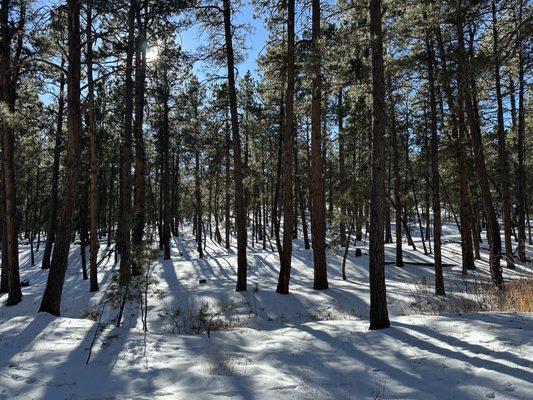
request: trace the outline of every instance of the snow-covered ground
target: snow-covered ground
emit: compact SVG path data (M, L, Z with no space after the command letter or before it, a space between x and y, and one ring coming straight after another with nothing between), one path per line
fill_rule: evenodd
M364 255L356 259L352 248L347 263L347 282L341 279L342 250L331 251L328 256L330 290L313 291L312 250L305 250L300 240L295 241L290 295L275 294L279 265L277 253L248 246L249 275L247 292L235 292L236 268L235 248L227 250L208 239L205 259L198 259L192 234L186 230L184 236L174 239L171 260L158 260L153 264L148 295L147 334L142 330L141 311L137 301L130 301L126 306L122 327L117 328L113 322L119 312L106 301L112 290L112 277L118 268L111 253L103 245L99 255L105 259L99 266L100 293L88 293L88 282L81 278L79 247L73 246L62 301L62 318L37 313L48 272L38 269L41 254L37 254L37 267L30 267L27 245L21 247L21 276L32 284L23 288L24 302L13 307L4 307L5 294L0 300L0 399L202 399L206 398L271 399L531 399L533 392L533 314L492 312L444 313L437 315L416 315L429 309L418 303L430 299L433 288L433 267L408 264L402 269L386 265L387 291L392 328L368 332L368 260L365 243L358 243ZM478 269L465 280L461 277L459 236L452 225L445 228L444 262L456 266L444 268L447 297L453 299L475 297L475 293L462 294L469 284L489 279L486 261L478 261ZM421 241L417 240L418 253L405 244L405 261L431 261L421 251ZM509 280L531 275L531 264L512 270L504 269L504 278ZM388 244L386 260L394 261L394 244ZM100 328L95 336L97 323L90 319L102 311ZM199 325L211 333L193 334ZM90 362L85 363L94 339ZM219 323L225 329L215 331Z

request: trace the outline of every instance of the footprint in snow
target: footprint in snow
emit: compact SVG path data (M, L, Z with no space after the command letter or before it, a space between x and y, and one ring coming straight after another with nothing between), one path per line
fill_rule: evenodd
M495 399L496 397L494 392L487 392L485 395L486 398L491 399Z
M503 389L509 392L514 392L515 390L515 389L512 383L510 382L506 382L504 386L506 387Z
M19 374L13 373L12 373L8 375L11 379L18 381L20 381L25 379L25 377Z

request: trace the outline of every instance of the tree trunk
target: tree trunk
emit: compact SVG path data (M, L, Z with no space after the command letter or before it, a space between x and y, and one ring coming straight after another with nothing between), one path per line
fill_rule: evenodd
M1 124L2 133L3 181L4 197L5 203L4 226L6 238L7 263L2 266L8 270L8 297L6 305L14 305L22 301L22 294L20 286L18 249L17 202L14 163L14 155L15 135L14 128L7 120ZM11 41L13 34L9 25L9 15L10 1L2 0L2 8L0 14L0 29L2 38L0 42L0 101L4 102L7 106L9 113L13 114L15 110L16 95L16 87L18 79L18 59L12 59L11 50ZM25 19L25 5L22 3L20 11L20 20L17 28L20 30L24 29ZM22 35L18 35L18 49L22 44Z
M412 190L415 212L416 216L419 227L419 230L425 255L428 254L425 241L424 232L422 225L422 219L420 214L420 210L418 204L418 198L416 193L415 180L414 175L409 156L410 155L406 154L407 171L410 176L411 192ZM408 150L408 145L406 147Z
M390 327L387 308L384 263L384 237L383 233L384 217L384 170L385 102L385 93L383 53L382 18L382 5L381 0L370 0L370 36L372 56L372 87L373 109L372 114L373 118L372 129L372 166L370 220L369 259L370 307L370 330Z
M30 230L30 240L31 266L34 267L35 263L34 240L36 235L38 220L37 221L38 215L37 217L38 207L39 201L38 200L40 184L40 169L37 169L35 175L35 179L33 199L32 203L33 203L32 215L31 219ZM36 164L39 165L39 160L36 160Z
M341 270L342 275L342 279L345 281L347 280L346 273L346 262L349 250L351 235L353 234L354 228L354 222L353 217L352 215L352 220L350 228L346 239L345 246L342 263Z
M80 34L80 14L81 0L67 0L68 18L68 67L67 86L68 134L66 168L66 176L63 197L63 202L59 213L58 230L51 266L39 311L59 316L60 314L61 295L64 283L65 273L67 269L71 235L72 235L74 214L76 207L78 193L81 131L80 86L81 64L80 55L81 51Z
M518 250L518 257L521 262L527 261L526 255L525 238L526 191L525 169L524 160L526 148L525 143L525 74L524 45L521 41L519 48L519 54L518 77L519 81L518 88L518 141L517 146L518 160L518 164L516 173L517 177L517 210ZM519 12L519 24L522 25L522 13L523 3L521 0Z
M434 221L433 226L434 248L435 287L435 295L445 295L445 291L442 266L441 243L441 233L442 229L440 201L439 161L439 141L437 127L437 108L435 90L434 66L435 64L432 39L429 32L426 32L427 72L428 70L428 82L430 98L431 122L431 156L432 160L431 164L432 186L432 204Z
M403 267L402 230L402 212L401 189L401 183L399 161L398 146L399 146L396 128L395 107L390 79L389 80L389 92L391 112L391 131L392 153L392 165L394 177L394 192L395 220L396 258L396 267Z
M481 194L482 201L488 223L488 230L490 253L490 267L492 279L494 283L497 287L503 287L503 281L500 263L500 255L501 247L500 230L496 215L492 201L486 167L480 128L478 119L471 90L470 73L468 69L468 63L465 52L463 10L459 9L457 17L457 36L459 49L458 70L458 87L460 95L463 98L470 129L470 133L474 155L475 167Z
M134 39L135 30L136 0L131 0L128 12L128 35L126 49L125 83L124 96L124 127L122 140L121 163L121 202L118 231L118 238L120 254L121 254L119 272L119 282L121 286L125 286L130 283L131 275L131 228L133 217L132 213L131 194L131 174L132 152L131 144L132 138L133 98L133 81L132 77L133 71Z
M506 145L504 119L503 101L502 98L500 76L500 57L498 45L498 34L496 8L495 0L492 4L493 30L493 54L495 65L494 73L496 90L497 106L498 136L498 155L500 182L502 197L502 209L504 229L504 234L505 250L508 268L515 269L511 238L511 215L510 192L510 184Z
M196 238L198 255L200 259L203 258L202 237L202 220L203 216L202 205L201 191L200 172L200 158L199 151L197 148L195 151L195 197L196 219Z
M236 89L235 84L235 68L232 38L233 34L232 32L231 9L230 0L223 0L223 8L227 64L229 99L234 151L234 170L235 192L235 216L237 236L237 260L238 266L236 291L245 291L247 282L247 270L246 247L247 236L246 227L246 213L244 200L243 175L241 156L241 143L240 139Z
M263 250L266 250L267 221L267 198L268 198L266 193L267 189L266 177L266 169L265 150L262 146L261 155L262 170L261 189L261 196L262 218L262 244Z
M215 177L215 191L214 208L215 230L214 237L215 235L215 240L219 245L222 243L222 239L219 226L219 187L220 171L218 168Z
M169 89L169 85L167 77L167 70L162 70L164 83L163 81L164 88L160 89L162 93L162 106L163 108L161 126L161 140L160 144L161 150L161 186L162 206L161 215L163 223L162 235L163 249L163 259L171 259L171 225L172 211L170 207L170 180L169 131L170 127L169 116L170 111L169 104L169 100L170 94ZM141 243L142 241L142 231L144 228L139 225L136 227L141 230L136 233L141 235ZM142 214L141 218L144 220L144 199L142 201ZM144 177L141 183L144 187ZM144 164L141 169L144 171ZM144 188L142 189L143 193L144 198ZM136 213L140 211L136 209ZM141 157L144 159L144 155ZM137 186L137 178L136 183Z
M230 201L231 203L230 194L231 168L230 145L230 130L228 125L226 125L225 132L226 137L225 140L225 198L225 211L224 215L225 229L225 248L228 249L230 248Z
M343 88L341 87L338 94L337 116L338 122L339 160L339 181L340 203L340 222L339 226L340 232L340 243L346 243L346 222L345 224L346 209L345 205L346 201L347 182L345 160L345 134L343 124L344 113L343 104Z
M113 230L113 224L114 222L113 213L115 206L114 196L115 190L115 163L111 163L110 178L108 193L108 214L107 237L107 247L109 248L111 245L111 241Z
M4 194L3 153L0 157L0 226L2 238L1 272L0 281L0 293L8 293L9 287L9 267L7 259L7 237L5 221L5 198ZM2 146L0 139L0 146Z
M392 229L390 220L391 218L391 208L389 202L385 202L385 209L384 213L385 223L385 243L393 243L392 234ZM390 196L390 183L392 174L391 167L391 158L390 154L386 152L386 161L388 170L386 175L385 182L385 186L386 196Z
M81 190L77 213L79 237L80 242L81 268L83 281L88 279L87 267L86 248L89 240L88 233L88 225L87 221L88 217L88 203L89 197L85 164L80 169L80 176L79 183ZM85 139L82 135L81 149L85 147ZM79 152L83 155L83 149ZM75 231L72 235L74 240Z
M298 194L298 203L300 216L302 223L302 227L304 243L304 249L310 249L309 236L308 231L308 227L305 210L305 200L304 193L301 187L301 178L299 173L298 156L298 152L296 146L295 147L294 155L295 154L294 160L295 178L295 190Z
M64 94L65 78L63 73L60 73L59 86L58 109L55 136L54 156L51 183L50 197L48 209L49 210L46 239L45 247L42 260L41 269L49 269L53 243L54 244L57 225L58 195L59 171L60 167L61 145L61 141L63 126L64 102ZM61 66L63 67L65 62L63 57L61 60Z
M312 189L312 237L314 268L314 279L313 288L317 290L328 289L325 232L326 227L325 214L325 201L322 150L321 127L321 63L321 57L320 42L321 38L320 15L320 0L312 0L312 92L311 129L312 133L311 137L312 159L311 173Z
M92 60L93 52L92 47L93 43L92 34L92 12L93 0L89 0L87 6L87 26L86 30L87 50L86 62L87 66L88 94L87 103L88 101L88 133L90 141L90 292L99 291L97 273L98 239L98 189L97 185L98 171L97 142L95 126L94 93L94 89Z
M145 85L146 75L146 28L141 16L141 7L136 6L136 15L138 34L136 39L135 54L135 90L134 105L135 115L133 125L133 133L135 144L135 180L134 203L134 217L132 231L132 243L133 247L137 247L142 244L145 222L145 151L143 133ZM133 274L137 275L141 273L138 267L134 265ZM146 0L143 3L146 9Z
M280 230L278 215L278 208L280 196L280 190L282 174L282 151L284 130L285 122L284 124L285 109L283 103L283 96L281 96L280 102L279 125L278 147L277 148L276 179L275 183L274 196L272 204L272 230L275 236L277 250L281 258L281 243L279 234Z
M293 218L293 179L294 123L294 100L295 78L295 0L287 0L287 68L286 66L287 77L285 121L283 161L283 170L284 174L283 185L283 241L280 256L280 271L276 293L289 294L289 287L291 267L292 247L292 232L294 223Z
M175 171L176 187L176 195L175 220L175 235L178 236L179 234L179 228L181 221L181 206L180 202L181 198L181 187L180 164L180 135L177 139L176 161L175 163L176 167Z
M441 33L439 27L436 30L438 44L444 77L443 82L452 121L452 135L456 141L457 176L459 176L460 216L461 223L460 228L462 256L462 271L465 276L467 271L475 269L475 265L473 255L472 228L472 222L469 201L469 194L467 174L464 172L468 170L465 147L466 147L465 137L466 127L464 119L464 105L461 96L458 97L458 105L456 109L450 82L451 76L448 72L446 61L446 55Z
M381 5L381 0L370 0L370 41L372 52L372 178L370 204L370 222L369 267L370 273L369 277L370 283L370 329L377 329L386 328L390 326L385 285L385 246L383 238L384 209L385 149L384 143L385 135L385 82L383 62L383 35L381 27L382 10Z

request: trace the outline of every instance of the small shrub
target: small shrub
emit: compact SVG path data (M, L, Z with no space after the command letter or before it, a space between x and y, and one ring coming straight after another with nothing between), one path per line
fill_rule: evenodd
M227 303L220 305L220 311L227 314L227 313L231 313L234 312L237 306L235 302L233 300L229 300Z
M435 296L431 285L424 279L415 280L411 292L411 300L407 314L416 313L433 315L448 312L468 312L491 311L524 312L533 312L533 278L525 278L506 283L504 290L496 288L488 278L483 279L474 274L471 280L464 279L462 285L453 292L450 287L446 296Z
M501 294L500 303L500 308L505 311L526 312L533 312L533 278L526 278L516 281L507 283L505 289Z
M207 301L203 301L195 310L190 304L185 311L179 307L173 308L160 314L160 316L169 320L171 332L181 334L207 334L209 337L211 332L234 328L243 325L239 319L233 320L227 318L224 311L235 310L235 304L231 302L217 308Z
M85 311L84 315L83 313L83 318L92 320L93 321L97 321L101 311L96 308L92 308L92 309Z

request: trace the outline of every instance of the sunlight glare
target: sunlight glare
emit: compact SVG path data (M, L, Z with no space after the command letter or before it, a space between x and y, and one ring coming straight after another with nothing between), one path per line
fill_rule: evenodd
M154 47L150 47L146 52L146 62L148 63L152 63L156 61L158 59L159 55L159 50L158 46L152 46Z

